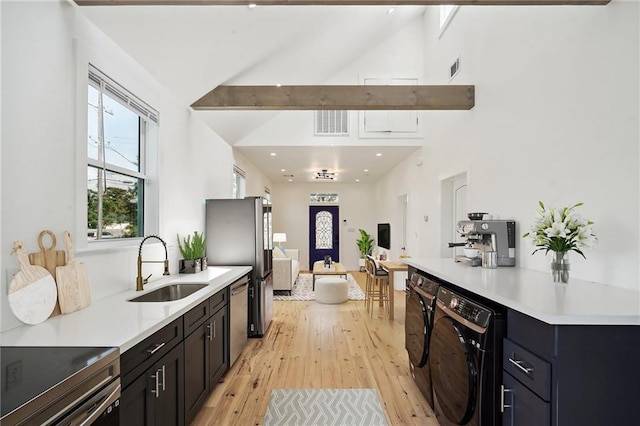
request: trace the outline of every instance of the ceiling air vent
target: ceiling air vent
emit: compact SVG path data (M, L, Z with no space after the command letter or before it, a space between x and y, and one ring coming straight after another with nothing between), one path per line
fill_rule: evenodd
M314 134L318 136L349 136L349 130L348 121L349 115L347 110L319 110L315 112L315 125Z

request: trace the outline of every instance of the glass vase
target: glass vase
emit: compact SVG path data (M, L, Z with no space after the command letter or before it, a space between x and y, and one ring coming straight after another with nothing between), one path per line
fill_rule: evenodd
M569 279L570 264L568 252L553 252L551 263L551 271L554 282L558 282L567 283Z

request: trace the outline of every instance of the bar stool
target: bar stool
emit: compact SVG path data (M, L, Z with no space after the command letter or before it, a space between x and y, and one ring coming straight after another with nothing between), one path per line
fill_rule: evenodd
M375 261L370 255L365 258L365 266L367 274L367 278L365 287L365 305L367 310L373 317L373 303L377 302L388 310L389 306L389 277L388 272L380 268L377 268Z

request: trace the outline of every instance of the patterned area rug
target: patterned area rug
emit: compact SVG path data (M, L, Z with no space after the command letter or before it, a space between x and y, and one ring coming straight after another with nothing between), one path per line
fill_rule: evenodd
M264 426L285 425L347 425L351 426L360 425L388 425L375 389L273 389L271 394L263 424Z
M312 290L312 274L309 273L299 274L290 296L287 291L278 291L274 292L274 300L293 301L308 301L315 300L315 296ZM348 296L349 300L365 300L365 295L351 274L347 274L348 288Z

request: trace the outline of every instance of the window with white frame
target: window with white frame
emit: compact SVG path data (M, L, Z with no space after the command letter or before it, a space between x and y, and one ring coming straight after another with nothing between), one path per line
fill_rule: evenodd
M442 34L447 26L450 22L453 17L459 6L455 5L440 5L440 20L439 18L440 25L440 34Z
M309 193L309 204L334 204L339 202L339 193Z
M145 235L145 217L150 214L157 217L157 211L153 211L152 204L145 200L146 190L150 180L150 165L155 163L147 159L150 145L155 143L154 136L157 129L151 129L158 124L158 113L134 95L91 65L89 69L87 115L87 235L89 241L111 239L136 238Z
M238 167L234 165L233 170L233 177L232 198L240 199L245 198L246 194L246 174L243 170Z

